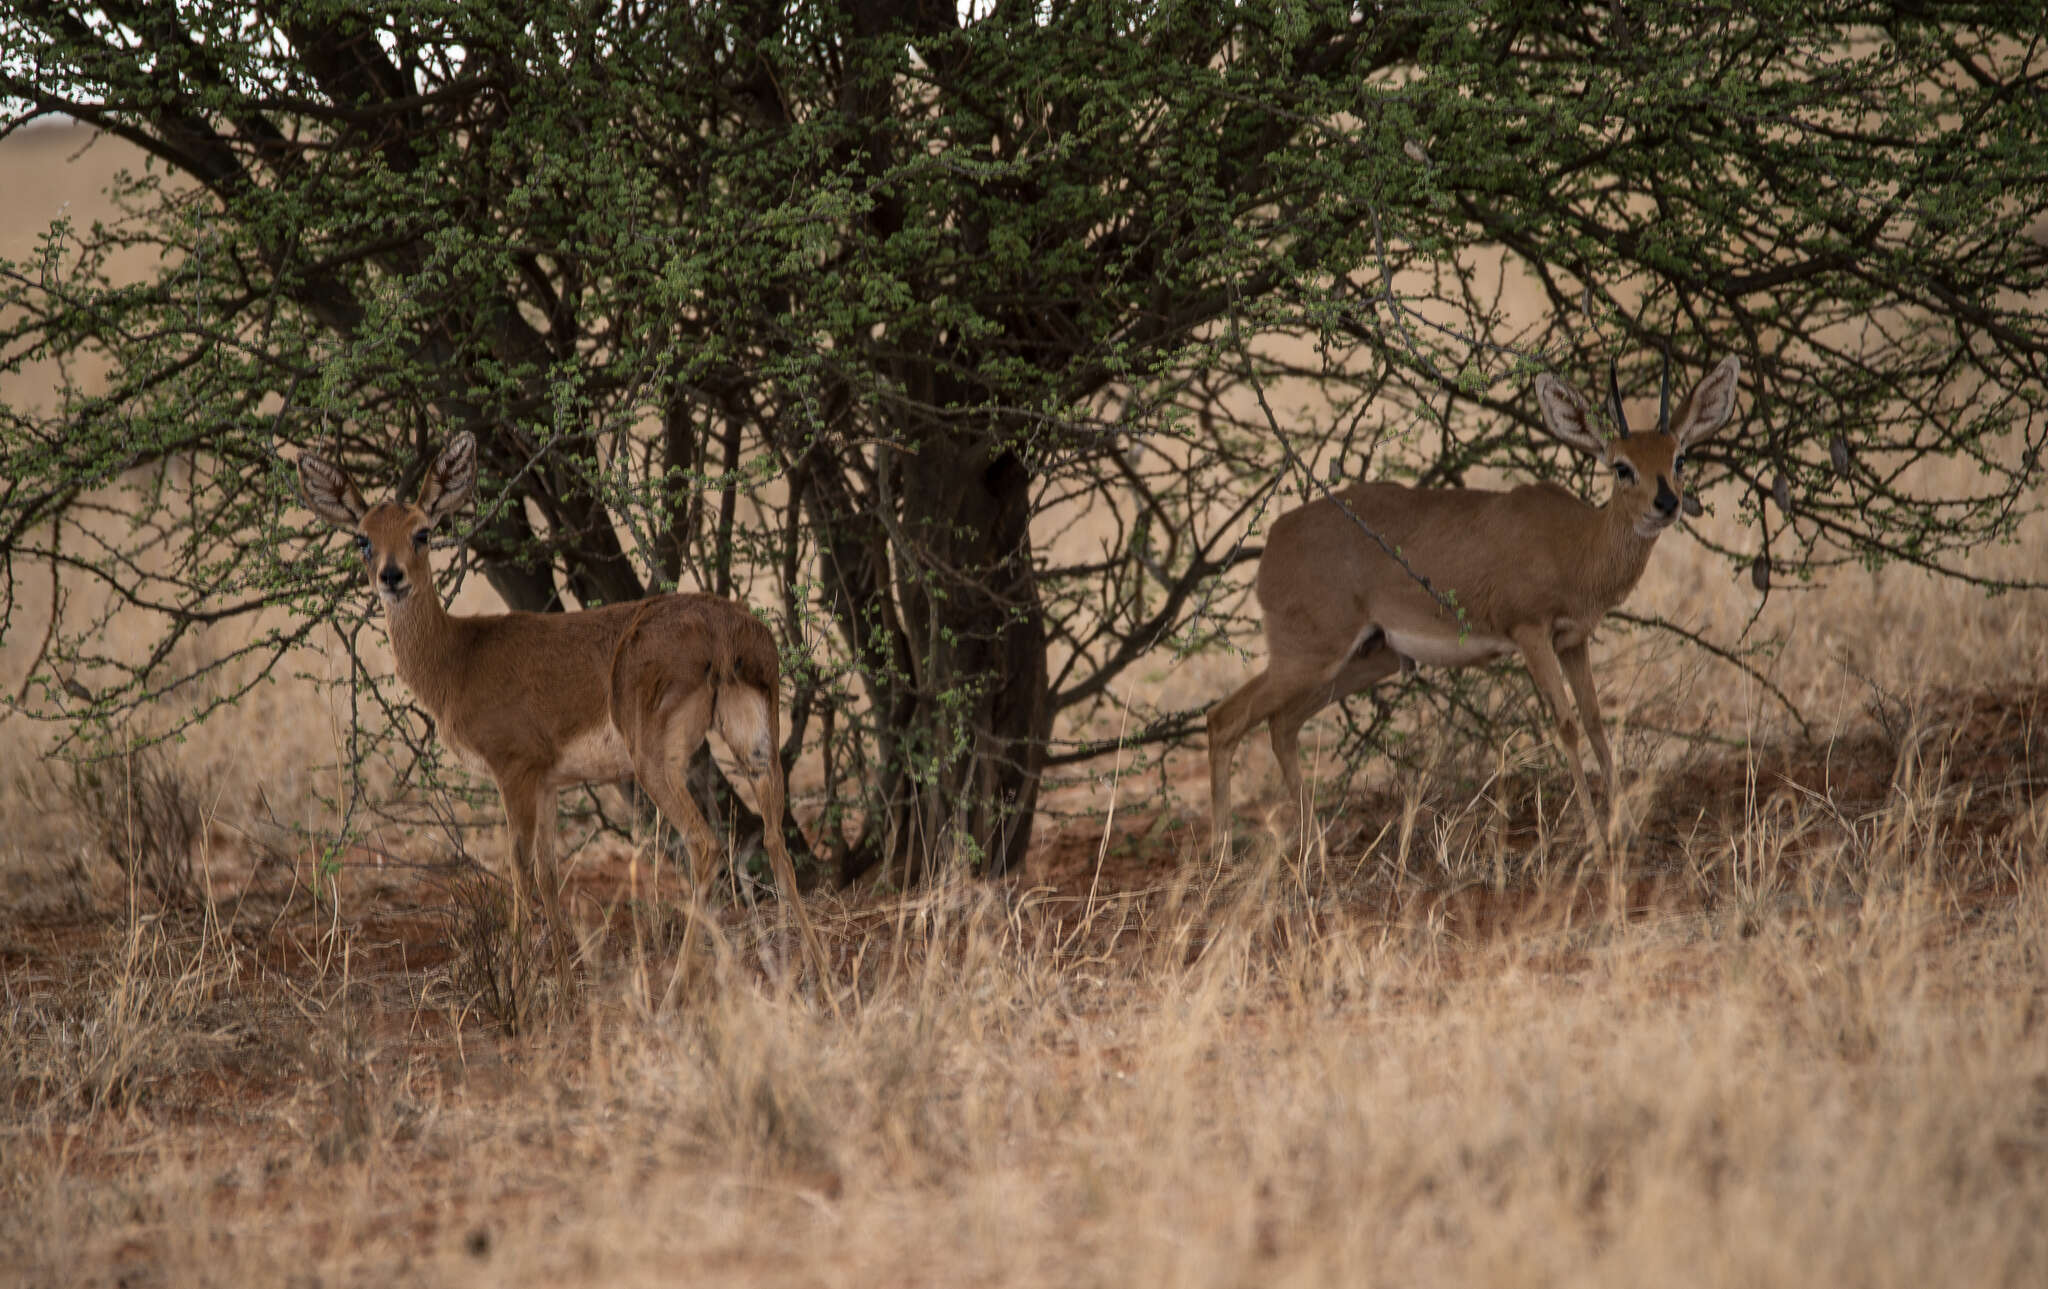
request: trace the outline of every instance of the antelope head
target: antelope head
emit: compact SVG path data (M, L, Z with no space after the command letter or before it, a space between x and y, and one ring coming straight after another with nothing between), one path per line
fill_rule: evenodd
M1626 421L1612 363L1609 372L1609 403L1619 435L1611 438L1598 431L1593 403L1571 386L1548 373L1539 374L1535 385L1546 426L1557 439L1611 468L1615 481L1607 505L1608 512L1626 516L1635 535L1652 540L1677 519L1683 505L1685 451L1720 427L1733 411L1740 373L1740 361L1732 354L1721 361L1687 396L1674 419L1671 411L1668 355L1660 388L1659 423L1654 431L1631 432Z
M433 591L427 552L432 529L466 502L476 481L476 447L474 437L465 430L450 440L428 473L416 502L409 504L394 500L368 507L346 470L310 451L301 454L298 465L301 497L316 515L351 534L361 554L372 586L389 613L397 609L418 587Z

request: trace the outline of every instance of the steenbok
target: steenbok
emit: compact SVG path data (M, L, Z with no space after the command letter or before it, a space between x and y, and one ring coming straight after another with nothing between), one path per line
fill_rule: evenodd
M1734 408L1741 365L1730 355L1704 377L1672 419L1667 369L1656 432L1629 433L1610 369L1610 399L1620 437L1609 439L1598 430L1593 402L1547 372L1534 382L1544 422L1555 437L1614 471L1613 490L1598 508L1549 481L1498 491L1361 483L1303 506L1275 521L1254 583L1270 652L1268 668L1212 709L1208 721L1213 836L1219 845L1228 838L1231 761L1239 740L1265 721L1287 793L1309 817L1298 764L1298 731L1313 713L1410 665L1471 666L1519 652L1556 721L1558 737L1597 847L1605 854L1606 834L1595 822L1577 744L1582 721L1598 760L1611 815L1616 782L1588 657L1588 644L1603 615L1623 600L1640 579L1657 538L1681 514L1685 451L1727 421Z
M636 779L668 820L682 830L691 855L696 912L686 928L680 971L688 964L718 848L713 833L686 789L687 766L709 732L716 732L750 784L765 826L765 842L785 904L794 916L824 990L826 960L800 896L783 836L785 785L779 758L779 656L770 630L735 601L707 594L670 594L577 612L450 615L441 603L428 562L428 540L435 526L464 506L476 482L477 450L472 434L454 436L431 468L416 504L388 501L369 507L343 468L308 450L298 460L301 496L317 516L352 534L386 616L398 674L433 720L437 734L464 762L490 775L501 794L512 836L516 902L537 897L549 926L557 970L568 981L567 936L554 857L558 790L564 786Z

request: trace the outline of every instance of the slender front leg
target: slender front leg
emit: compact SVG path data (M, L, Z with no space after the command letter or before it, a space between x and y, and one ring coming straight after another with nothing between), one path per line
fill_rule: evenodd
M538 899L550 942L555 972L566 999L573 985L568 941L572 931L561 904L559 879L554 861L554 812L557 798L541 773L518 768L498 775L498 783L513 836L513 865L515 880L514 931L516 937L520 923L520 905L528 899Z
M1575 697L1582 722L1602 771L1610 816L1613 812L1618 790L1618 781L1613 760L1604 732L1604 724L1591 668L1587 643L1583 642L1559 652L1559 660Z
M1590 792L1578 752L1578 725L1558 657L1552 645L1548 625L1539 624L1515 629L1513 637L1538 688L1552 712L1560 744L1587 819L1588 831L1596 851L1604 862L1607 857L1606 837L1593 812Z

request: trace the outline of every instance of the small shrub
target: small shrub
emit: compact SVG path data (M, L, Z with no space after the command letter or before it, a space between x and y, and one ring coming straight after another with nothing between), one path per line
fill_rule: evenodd
M159 748L149 746L108 759L75 763L69 796L77 807L97 827L101 849L135 886L142 888L165 910L193 911L204 906L203 894L196 878L193 858L206 834L199 792Z
M159 914L131 920L120 959L96 970L82 993L69 997L15 998L10 993L5 1030L0 1032L0 1103L17 1112L68 1107L89 1117L106 1110L124 1111L146 1100L152 1087L181 1073L218 1038L208 1018L237 973L236 957L223 938L214 936L174 943Z
M457 876L452 886L451 938L457 950L451 980L462 1007L474 1011L513 1035L528 1031L556 1000L544 947L536 939L549 933L536 913L513 925L513 895L500 880L478 868Z

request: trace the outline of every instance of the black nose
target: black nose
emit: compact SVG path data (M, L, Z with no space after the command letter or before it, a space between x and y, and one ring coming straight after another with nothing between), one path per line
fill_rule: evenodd
M405 574L402 568L394 564L388 564L380 571L379 580L389 589L396 590L402 585L405 579Z
M1680 504L1680 498L1669 486L1666 480L1660 476L1658 480L1658 488L1654 501L1657 511L1667 517L1675 514Z

